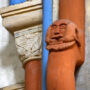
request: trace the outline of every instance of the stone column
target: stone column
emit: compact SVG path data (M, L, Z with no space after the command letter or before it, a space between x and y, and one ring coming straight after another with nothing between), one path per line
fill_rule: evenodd
M65 0L60 0L60 6L59 10L60 14L59 12L59 18L62 19L66 19L70 20L75 23L82 32L84 32L85 28L85 0L67 0L69 1ZM82 39L81 38L82 43L81 41L82 45L81 47L82 49L81 48L82 52L81 52L83 57L83 61L85 57L85 35L83 34L84 35Z
M59 16L59 19L64 19L69 20L75 23L79 29L78 33L80 33L79 37L80 39L81 46L80 49L82 57L82 63L85 59L85 0L67 0L69 1L65 0L60 0ZM82 33L82 37L81 35ZM80 64L81 66L81 63Z
M46 37L46 41L47 45L46 47L49 51L48 63L47 68L47 90L75 90L75 79L74 75L75 71L76 68L83 64L85 56L85 32L84 34L85 27L85 1L83 0L60 0L59 16L59 20L55 21L48 29Z
M17 51L24 68L25 68L25 90L41 90L41 67L42 51L42 4L41 0L36 0L38 1L34 0L36 1L30 1L20 4L15 5L0 9L0 12L3 18L3 24L6 29L15 37L15 42Z

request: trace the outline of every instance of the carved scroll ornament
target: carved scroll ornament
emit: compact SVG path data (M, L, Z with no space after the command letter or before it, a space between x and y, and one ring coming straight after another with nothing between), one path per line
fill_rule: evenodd
M79 37L79 33L80 31L77 26L78 25L76 25L72 22L71 21L62 19L63 20L58 20L51 25L48 29L46 37L46 41L47 45L46 48L49 50L55 50L55 51L59 50L63 50L69 48L75 44L75 42L78 46L79 48L81 45Z

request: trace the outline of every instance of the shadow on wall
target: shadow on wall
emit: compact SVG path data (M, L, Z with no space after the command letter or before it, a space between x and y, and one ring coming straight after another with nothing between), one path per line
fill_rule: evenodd
M83 65L80 67L76 69L75 76L76 86L76 90L89 90L90 88L88 89L87 85L88 81L88 65L86 60Z
M87 25L90 23L87 22L87 18L88 18L86 14L86 16L85 19L86 17L85 24L85 61L83 65L79 68L76 69L75 75L76 79L75 77L76 83L76 90L90 90L90 85L89 80L90 82L89 78L90 78L89 70L90 62L89 63L90 59L89 61L90 57L89 51L90 51L89 47L90 43L89 45L90 39L88 35L89 31L88 33L88 28L90 25ZM87 9L86 8L86 10L87 10Z
M1 24L0 26L2 34L1 32L0 35L0 39L1 37L0 46L0 88L13 84L17 83L24 82L24 70L20 61L18 58L18 56L15 45L14 38L11 34L7 33L9 32L7 31L6 30Z

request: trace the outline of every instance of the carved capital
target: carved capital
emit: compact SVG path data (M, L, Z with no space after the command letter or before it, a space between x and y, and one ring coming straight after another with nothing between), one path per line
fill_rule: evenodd
M25 64L28 62L28 61L37 59L37 60L42 58L42 54L41 56L42 52L42 25L36 25L38 26L30 27L29 28L25 30L26 29L19 31L18 31L14 33L16 46L20 59L24 65Z
M55 21L49 28L48 28L46 37L46 41L47 45L46 48L49 50L55 50L55 51L59 50L63 50L67 49L71 47L75 44L77 44L78 47L82 46L81 45L79 35L80 31L76 24L70 21L71 20L62 19L60 20Z

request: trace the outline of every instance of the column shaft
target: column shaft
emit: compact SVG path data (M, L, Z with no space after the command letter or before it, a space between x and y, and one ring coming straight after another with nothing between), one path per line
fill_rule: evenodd
M25 90L41 90L41 60L32 60L34 61L30 61L26 64L25 69Z
M56 21L51 25L50 25L47 31L46 38L46 40L45 40L47 44L46 48L49 50L49 53L47 67L47 90L75 90L75 76L74 78L75 69L79 66L83 64L85 55L85 0L60 0L59 13L59 19L61 19Z
M80 48L83 60L85 59L85 0L60 0L59 13L59 18L62 19L66 19L70 20L75 23L80 30L81 34L83 32L82 38L80 35L81 46L81 50Z

